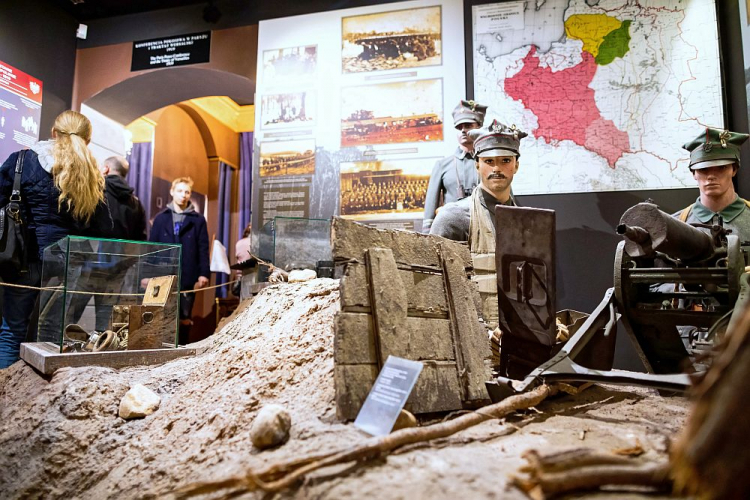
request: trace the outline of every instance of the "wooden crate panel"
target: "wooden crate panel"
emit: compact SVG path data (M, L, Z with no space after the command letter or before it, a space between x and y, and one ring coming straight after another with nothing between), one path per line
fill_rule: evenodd
M450 329L450 321L447 319L438 319L409 317L407 319L406 328L409 333L409 354L408 359L421 361L425 360L448 361L455 361L455 357L452 336Z
M338 419L354 420L358 413L377 377L378 373L378 369L376 365L350 365L336 364L334 370L334 377L337 411Z
M463 374L462 383L462 394L467 401L488 400L489 396L486 390L485 381L490 380L491 374L485 361L491 355L488 337L486 331L480 322L476 306L475 296L478 292L466 278L460 257L455 254L452 247L444 245L441 249L442 263L452 322L453 340L456 351L456 360L459 373Z
M446 317L448 313L442 275L432 274L399 269L398 274L406 291L409 316ZM351 263L346 266L345 272L341 282L341 302L343 310L360 310L370 307L369 296L365 266L357 263Z
M471 257L467 245L437 237L406 231L376 229L345 219L334 217L332 221L331 234L333 259L338 261L354 259L360 262L364 262L364 255L367 248L391 248L397 262L418 266L440 266L437 250L437 244L448 245L452 247L465 268L472 268Z
M447 317L448 310L442 275L400 270L401 280L406 289L408 303L409 315L441 315Z
M416 414L457 410L462 408L461 393L455 362L425 362L422 371L406 404L406 409Z
M334 362L338 364L377 364L377 354L371 316L367 314L339 312L336 317L334 339Z

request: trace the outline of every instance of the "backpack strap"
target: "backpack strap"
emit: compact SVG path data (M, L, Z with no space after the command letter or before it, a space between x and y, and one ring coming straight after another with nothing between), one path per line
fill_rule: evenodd
M686 222L692 209L694 205L695 204L690 205L684 209L682 211L679 216L679 220L683 222ZM750 204L747 205L750 207Z

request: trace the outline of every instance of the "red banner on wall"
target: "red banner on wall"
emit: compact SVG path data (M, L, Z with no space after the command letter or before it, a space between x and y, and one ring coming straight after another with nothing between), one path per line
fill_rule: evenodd
M27 74L1 61L0 62L0 88L5 89L15 94L29 99L41 104L42 102L42 81Z

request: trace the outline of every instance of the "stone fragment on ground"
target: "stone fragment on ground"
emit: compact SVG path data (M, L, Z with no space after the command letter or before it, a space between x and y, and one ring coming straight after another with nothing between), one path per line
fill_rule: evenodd
M289 273L288 280L289 283L308 281L316 278L317 276L315 271L310 269L304 269L300 270L294 270Z
M401 430L399 429L417 427L417 420L415 416L410 412L402 409L393 427L392 431Z
M144 417L153 414L159 407L162 399L154 392L142 384L136 384L125 394L120 403L118 415L125 420Z
M251 427L251 439L254 446L260 449L266 449L283 443L288 439L292 421L289 413L282 405L270 404L263 407L258 413Z

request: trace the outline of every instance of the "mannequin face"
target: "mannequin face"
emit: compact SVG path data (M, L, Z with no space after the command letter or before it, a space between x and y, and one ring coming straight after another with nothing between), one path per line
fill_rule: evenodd
M732 183L732 179L736 174L738 167L734 164L728 165L716 166L700 169L693 170L693 177L698 182L698 186L701 194L713 198L719 198L727 194L730 190L734 193L734 187Z
M482 184L485 189L499 199L501 198L503 194L509 191L513 178L519 167L518 161L515 156L497 156L493 157L482 157L477 159L477 166Z
M458 141L460 146L466 150L470 151L473 150L473 143L472 139L468 135L468 131L475 129L480 128L479 124L475 122L469 122L460 124L456 127L458 131Z

